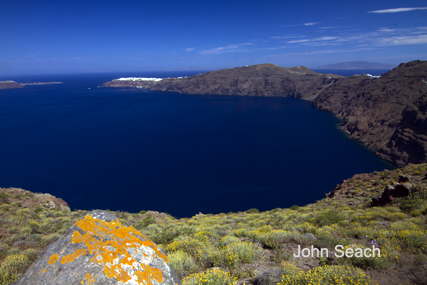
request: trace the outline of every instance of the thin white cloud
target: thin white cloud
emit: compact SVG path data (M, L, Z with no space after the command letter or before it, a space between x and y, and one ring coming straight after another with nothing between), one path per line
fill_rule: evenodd
M403 45L422 44L427 44L427 35L420 35L416 36L399 36L379 39L375 44L379 46Z
M319 29L328 29L337 28L340 26L328 26L324 27L319 27Z
M314 39L314 40L318 41L333 40L338 38L334 36L328 36L330 37L324 36L326 37L322 37Z
M338 49L328 50L314 51L302 52L294 53L282 54L270 55L273 56L286 56L305 55L314 55L323 54L342 53L351 53L356 52L370 50L374 50L371 48L360 48L358 49Z
M321 23L319 22L307 22L309 23L304 23L304 26L311 26L316 25Z
M187 52L192 51L195 49L193 48L186 48L185 51Z
M232 44L224 47L220 47L212 49L199 52L199 54L204 55L212 55L224 53L229 52L246 51L241 49L242 46L247 46L255 44L253 43L242 43L240 44Z
M427 7L413 7L411 8L396 8L390 9L378 10L370 11L367 13L392 13L405 12L419 10L427 10Z
M395 32L396 30L395 29L391 29L386 27L381 27L383 28L379 28L378 31L381 32Z
M313 41L308 39L304 39L302 40L296 40L286 42L288 43L301 43Z
M276 36L268 37L271 39L285 39L296 38L307 37L304 35L284 35L280 36Z
M423 34L427 33L427 27L417 27L417 31L414 31L409 34Z
M302 43L302 45L315 47L316 46L335 46L343 44L341 43L336 42L332 42L326 41L328 42L312 42Z
M298 24L284 25L278 26L281 27L288 27L303 26L311 26L320 24L322 22L305 22L307 23Z
M318 41L328 41L338 39L338 37L330 37L332 36L328 37L326 36L324 37L323 37L312 39L297 40L291 41L286 42L289 43L304 43Z
M270 50L276 50L286 48L290 46L281 46L277 47L267 48Z

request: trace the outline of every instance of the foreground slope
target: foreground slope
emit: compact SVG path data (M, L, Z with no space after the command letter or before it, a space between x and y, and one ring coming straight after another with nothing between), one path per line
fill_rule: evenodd
M253 209L243 212L212 215L200 213L190 218L176 219L167 214L151 211L136 213L114 212L122 225L133 226L166 251L169 262L186 285L193 284L275 284L281 280L281 284L317 284L326 279L332 284L421 284L427 280L427 164L418 164L395 170L356 175L341 184L324 199L302 207L294 206L289 209L276 209L264 212ZM0 223L0 279L1 284L10 284L42 255L47 246L60 238L74 224L86 215L88 211L70 211L62 200L15 188L0 188ZM380 248L381 257L338 257L334 255L336 245L354 249ZM328 250L329 256L293 257L298 251L298 246L305 248L323 248ZM387 191L389 198L383 206L372 206L375 199L383 196ZM407 188L406 197L391 189ZM85 257L75 256L76 261Z
M380 157L398 166L402 166L408 163L421 163L427 161L427 61L413 61L402 64L378 78L366 75L349 77L335 82L312 102L316 107L333 113L343 120L342 129L349 133L350 137L357 140L375 152Z

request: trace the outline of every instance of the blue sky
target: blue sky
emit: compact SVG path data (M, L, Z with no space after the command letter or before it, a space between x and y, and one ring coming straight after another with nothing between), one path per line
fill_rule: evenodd
M62 0L38 1L4 0L0 12L0 75L94 72L208 69L216 69L263 63L271 63L287 67L302 65L309 67L347 61L371 61L395 64L416 59L427 60L427 1L395 1L391 0L361 1L274 1L228 0L204 1L180 0L100 1L96 0L74 1Z

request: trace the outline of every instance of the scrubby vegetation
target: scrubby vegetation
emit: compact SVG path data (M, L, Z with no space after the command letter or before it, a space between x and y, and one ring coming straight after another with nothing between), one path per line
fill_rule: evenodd
M137 213L113 212L123 225L131 225L140 230L166 251L170 262L185 285L194 284L329 284L423 284L427 279L427 199L426 190L427 164L408 166L402 169L357 175L345 181L324 199L305 206L294 206L289 209L279 209L263 212L253 209L243 212L223 214L199 214L189 218L177 219L167 214L150 211ZM89 211L71 211L58 207L50 208L40 202L34 193L14 188L0 189L0 284L10 284L21 274L41 255L48 245L56 240L74 223ZM389 204L379 207L371 207L372 198L379 198L387 185L396 185L403 174L412 186L409 196L393 199ZM333 255L337 244L353 250L371 248L380 248L380 257L346 257L338 258ZM328 248L330 257L293 257L298 250L298 244L302 247Z

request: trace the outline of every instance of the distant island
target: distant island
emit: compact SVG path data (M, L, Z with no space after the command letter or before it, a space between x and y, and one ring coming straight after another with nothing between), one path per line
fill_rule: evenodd
M380 76L365 74L346 77L338 75L317 73L303 66L288 68L277 66L273 64L262 64L208 72L185 78L121 78L104 83L101 87L132 87L189 94L250 96L291 97L311 101L317 108L333 113L342 120L341 127L351 138L360 142L376 153L376 155L400 167L412 163L427 163L427 137L425 133L427 126L427 61L414 60L410 62L401 64L392 70Z
M0 81L0 89L8 89L21 88L27 85L40 85L57 84L62 84L62 82L42 82L24 83L18 83L12 80L9 80L5 81Z
M333 64L324 65L313 67L313 69L392 69L396 67L396 65L381 63L376 62L356 61L353 61L349 62L344 62Z

